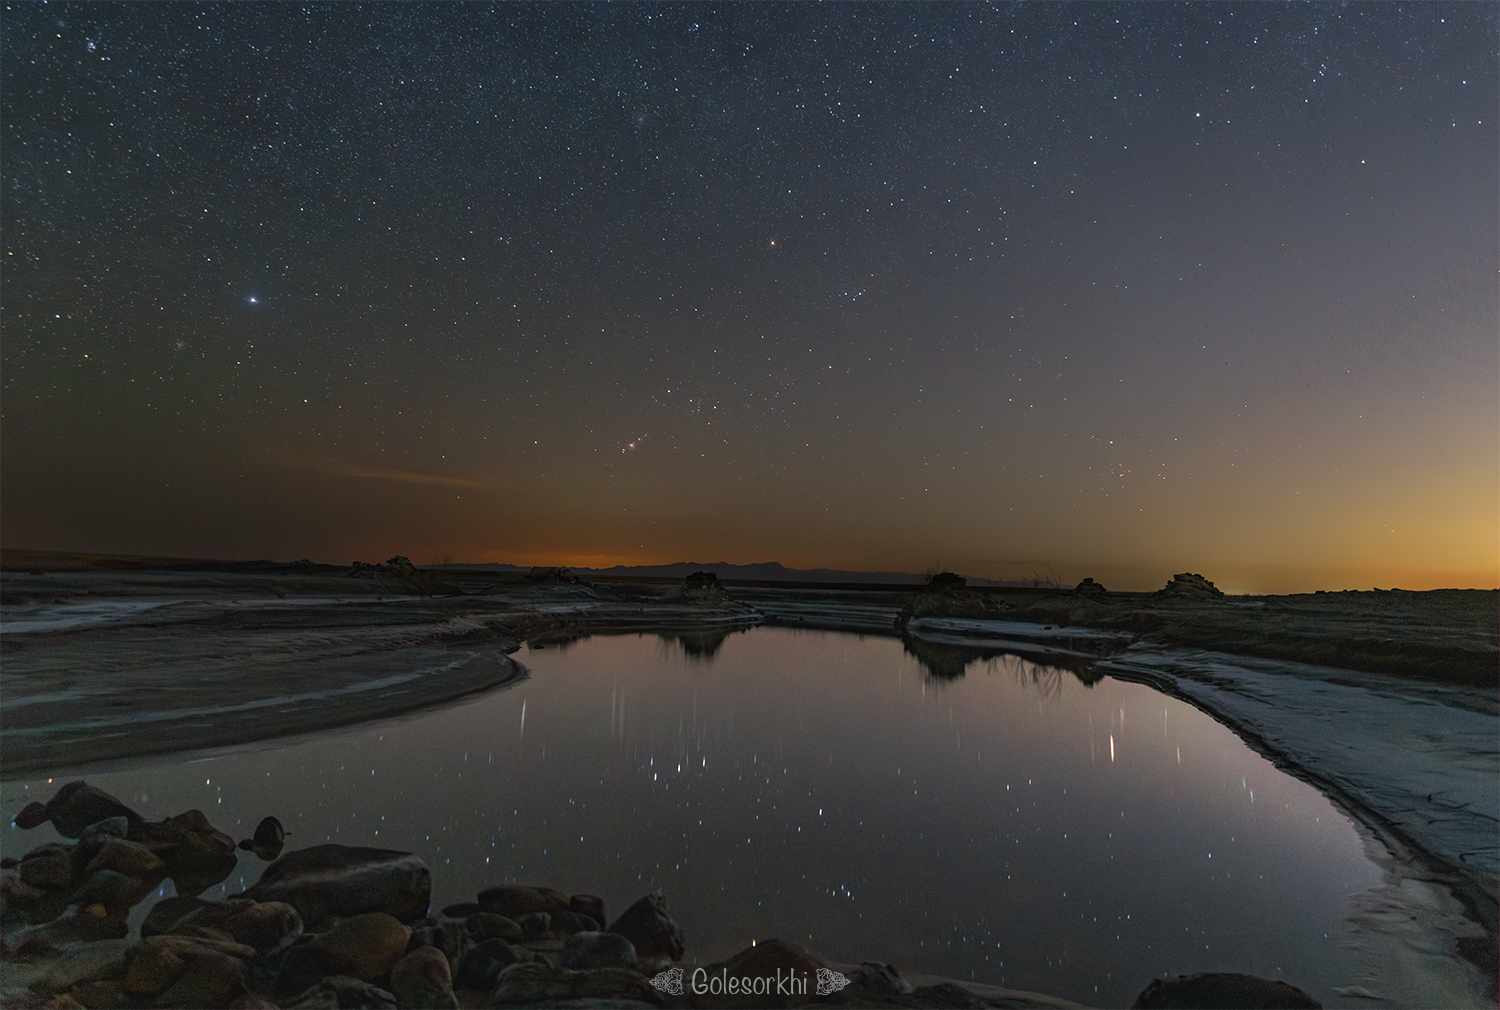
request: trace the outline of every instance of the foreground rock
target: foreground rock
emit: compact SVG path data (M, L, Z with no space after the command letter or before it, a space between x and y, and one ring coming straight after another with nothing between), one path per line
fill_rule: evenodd
M89 826L119 818L125 818L127 832L131 826L139 826L143 821L140 815L115 798L81 781L75 781L62 786L47 803L31 802L15 817L15 824L24 829L32 829L50 820L59 834L76 840Z
M311 929L337 918L376 912L388 914L401 922L414 922L428 914L432 882L430 868L414 854L388 850L327 844L287 853L265 870L259 882L239 896L253 900L285 902L296 909Z
M1267 980L1236 973L1210 973L1154 981L1140 994L1132 1005L1132 1010L1211 1010L1241 1008L1264 1008L1268 1010L1318 1010L1322 1005L1300 990L1284 982Z
M16 872L0 880L0 921L6 930L5 949L9 956L24 958L46 957L65 945L126 936L128 912L169 878L180 893L191 895L225 879L236 864L233 841L213 828L196 809L160 822L148 822L117 799L80 781L63 785L48 803L30 803L16 818L17 827L35 827L50 820L63 836L78 839L73 844L49 843L34 848L19 859L7 858L0 865ZM102 818L84 825L90 817Z
M313 1008L606 1007L899 1006L903 1007L1074 1006L1064 1001L1008 990L990 990L986 997L952 982L916 986L889 965L867 964L838 971L802 947L773 939L752 945L726 961L698 968L683 965L686 942L660 891L638 899L605 929L606 907L598 896L504 883L430 916L431 873L412 853L326 844L288 853L266 868L258 882L241 895L217 902L180 894L154 903L135 938L128 938L124 915L142 895L134 885L120 893L131 895L97 914L69 905L48 921L38 921L41 902L15 904L10 895L79 887L78 867L132 881L159 879L170 864L146 844L121 837L135 825L165 851L185 845L183 832L213 832L201 815L169 819L154 835L134 812L113 814L118 800L74 782L52 809L112 813L108 831L91 824L80 831L77 845L40 845L6 877L6 968L0 1005L66 1008Z

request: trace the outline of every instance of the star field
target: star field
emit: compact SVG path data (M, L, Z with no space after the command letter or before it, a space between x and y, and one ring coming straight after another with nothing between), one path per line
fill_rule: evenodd
M1005 579L1041 566L1157 585L1159 572L1209 569L1227 589L1495 584L1496 522L1497 20L1484 5L643 5L9 5L4 11L3 494L5 545L199 556L456 559L585 564L718 560L918 571L935 563Z

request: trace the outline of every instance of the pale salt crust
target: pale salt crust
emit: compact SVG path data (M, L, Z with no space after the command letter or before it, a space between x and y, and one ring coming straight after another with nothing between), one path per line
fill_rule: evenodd
M1390 874L1384 886L1351 896L1349 920L1364 974L1339 989L1337 1005L1490 1007L1479 970L1453 952L1455 940L1487 935L1440 878L1444 864L1494 900L1500 860L1500 722L1494 700L1480 691L1320 666L1139 643L1095 664L1097 672L1148 683L1186 700L1228 726L1282 768L1320 788L1361 827L1369 857ZM910 622L907 633L931 642L1079 657L1122 636L1088 628L1047 628L1028 623L928 617ZM1408 853L1399 834L1422 852Z

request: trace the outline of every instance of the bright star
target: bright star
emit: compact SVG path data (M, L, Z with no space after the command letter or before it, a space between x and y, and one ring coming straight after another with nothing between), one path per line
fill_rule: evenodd
M248 297L248 302L253 305L254 304L258 304L258 299L254 296Z

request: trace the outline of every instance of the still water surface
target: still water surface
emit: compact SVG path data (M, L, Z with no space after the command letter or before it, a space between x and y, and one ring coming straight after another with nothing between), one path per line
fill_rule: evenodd
M1240 971L1289 981L1325 999L1358 974L1346 948L1348 896L1382 881L1353 825L1316 791L1280 772L1199 711L1140 685L1106 679L1090 688L1070 674L1006 656L976 663L958 681L933 681L895 639L760 627L729 638L710 659L654 636L595 636L566 647L522 650L531 680L456 707L342 733L203 760L171 759L87 778L154 819L198 806L224 831L244 838L267 813L283 820L291 849L328 841L414 850L434 868L434 906L471 899L482 886L510 880L602 895L613 915L642 894L661 887L688 940L688 958L706 963L771 935L801 943L836 961L887 960L899 968L1038 990L1096 1005L1126 1005L1155 975L1199 971ZM5 813L55 788L61 779L4 784ZM243 853L239 872L208 898L253 884L264 863ZM17 853L44 838L9 827L4 850Z

